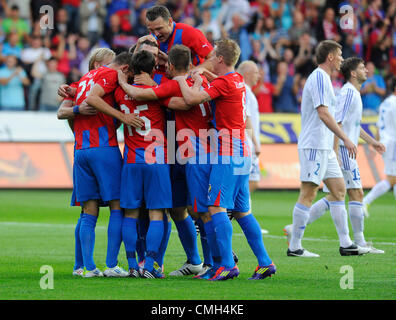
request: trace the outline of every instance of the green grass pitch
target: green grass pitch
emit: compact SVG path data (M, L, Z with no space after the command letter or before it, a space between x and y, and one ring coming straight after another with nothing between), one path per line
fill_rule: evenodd
M224 282L214 282L195 280L190 277L157 279L121 279L95 278L91 279L75 278L71 276L74 259L74 227L79 215L79 208L68 207L70 191L11 191L0 190L0 299L50 299L59 300L68 299L189 300L232 300L311 299L316 300L339 299L371 299L392 300L396 299L396 273L395 269L396 253L396 202L391 192L370 205L370 218L366 220L365 232L366 240L374 242L375 246L386 251L384 255L372 255L345 257L339 255L336 231L329 213L313 224L307 227L303 244L307 249L320 254L320 258L312 259L286 257L287 244L282 229L291 222L292 209L297 198L297 192L282 192L266 191L254 193L252 197L254 213L262 228L269 230L269 235L263 236L266 247L277 268L276 276L260 281L247 281L257 263L238 224L234 221L233 247L239 256L240 277ZM174 225L165 258L165 274L181 266L186 259ZM95 260L99 268L104 269L106 250L106 227L109 213L107 209L102 209L96 231ZM40 288L40 268L44 265L50 265L54 271L54 288L45 290ZM352 267L347 284L353 285L353 289L342 289L340 285L347 274L339 271L346 265ZM125 253L122 245L119 257L119 265L127 268Z

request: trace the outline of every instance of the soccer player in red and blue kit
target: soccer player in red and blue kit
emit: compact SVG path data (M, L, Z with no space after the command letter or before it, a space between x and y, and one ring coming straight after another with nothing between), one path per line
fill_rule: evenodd
M159 48L157 42L149 39L142 39L145 37L139 39L137 44L130 48L129 51L131 54L139 52L143 50L152 53L154 56L156 64L154 71L151 75L145 72L141 72L140 74L134 75L134 82L151 86L160 85L158 84L164 83L169 80L166 76L166 74L163 68L164 61L159 59ZM138 222L138 238L136 246L136 252L138 256L139 265L142 269L144 267L144 263L146 248L145 240L149 224L148 214L145 212L145 208L141 208L142 212L139 216ZM159 266L161 266L163 271L163 264L165 252L168 244L171 232L171 227L172 225L170 219L169 214L164 214L164 234L158 254L155 260Z
M174 22L168 9L165 6L157 5L148 9L146 13L146 25L149 31L157 40L160 46L161 54L168 54L173 45L180 44L187 46L191 50L193 59L192 62L194 66L202 64L205 60L209 59L213 54L213 47L200 30L186 24Z
M117 69L129 73L131 57L127 52L119 55L107 66L103 66L96 70L95 74L89 74L85 79L81 79L79 86L82 90L77 92L75 111L81 105L88 104L95 107L99 98L113 111L106 114L99 112L95 115L86 117L77 114L74 120L75 148L75 158L74 162L75 172L75 188L77 200L83 203L84 214L81 221L80 236L84 265L87 270L86 277L103 276L102 272L96 268L93 258L95 239L95 228L99 210L99 199L109 201L110 215L108 230L108 247L106 261L107 269L104 273L109 276L128 276L128 273L117 266L117 258L121 242L121 229L123 217L119 203L122 161L116 134L117 122L113 117L113 113L124 115L113 108L114 102L114 91L118 85L117 76Z
M248 147L245 138L245 126L246 114L245 105L246 93L242 75L235 72L234 67L240 55L240 49L234 40L224 39L217 42L215 48L215 56L212 60L213 72L219 76L210 83L210 87L203 90L189 87L184 77L173 78L178 81L185 100L190 105L211 101L213 117L213 124L218 133L217 156L216 163L211 162L211 170L209 180L208 200L207 204L212 221L221 258L221 265L209 280L215 281L231 279L239 275L239 271L234 261L232 253L232 225L227 215L227 208L234 209L234 215L241 227L252 249L258 260L258 266L250 279L263 279L274 274L276 270L264 247L260 227L257 221L250 212L249 195L249 173L251 164ZM193 77L198 82L200 76L196 73Z
M58 119L67 119L72 130L74 133L73 126L73 122L76 115L83 115L88 116L97 114L96 109L95 109L88 105L85 107L73 109L77 95L83 96L80 93L83 87L79 87L79 81L69 85L63 85L59 88L58 93L60 96L64 97L64 99L58 110L57 115ZM89 62L89 73L93 75L96 73L96 69L104 65L111 63L115 56L115 53L111 50L107 48L97 48L91 54ZM75 228L75 264L73 268L73 276L84 276L84 265L81 246L80 235L80 231L82 216L84 213L83 208ZM76 201L76 195L74 188L71 201L71 206L80 206L81 204ZM75 185L75 170L73 170L73 185ZM88 79L84 76L79 80L84 81L83 78ZM102 203L103 207L109 204ZM76 93L79 88L80 92ZM85 86L84 90L88 89Z
M144 125L140 128L125 127L124 132L125 139L124 164L122 172L121 193L121 207L125 209L125 215L129 221L129 228L125 231L131 239L123 239L127 249L128 261L131 273L138 275L138 267L135 255L137 235L136 223L139 213L139 209L144 204L149 211L150 221L146 238L146 254L144 267L141 277L146 278L164 278L163 274L154 268L154 262L160 248L164 230L163 224L164 210L172 207L172 200L170 174L167 162L167 150L165 134L165 111L159 101L137 101L127 95L123 89L119 88L116 92L116 99L122 111L127 114L135 113L144 121ZM155 65L155 60L152 54L143 50L133 55L133 75L139 74L143 71L151 74ZM139 86L145 88L148 86Z
M204 158L206 164L210 162L206 159L209 149L207 143L199 140L199 136L200 130L207 131L210 127L211 114L208 103L194 106L187 106L184 101L178 83L172 80L153 88L144 89L129 85L120 79L119 83L129 95L137 100L150 100L167 99L162 103L169 108L174 109L177 135L176 136L179 143L179 151L182 149L188 150L188 152L178 152L177 159L186 165L186 175L188 188L190 196L190 201L194 206L195 212L205 212L208 210L198 211L196 207L201 205L197 200L202 199L206 200L207 187L207 183L201 189L202 197L197 196L199 182L193 174L187 172L193 172L188 166L189 162L198 163L199 158ZM179 236L184 249L187 255L187 261L182 268L170 273L170 275L184 275L197 274L202 272L202 266L197 247L195 230L191 216L187 215L184 219L175 219L174 221L178 230ZM171 78L178 75L187 75L189 69L191 64L191 52L185 45L174 45L169 53L169 58L167 68L167 76ZM208 266L213 264L210 252L207 247L209 246L203 240L203 245L205 262ZM193 85L193 81L189 81L189 85ZM202 85L207 87L207 83ZM191 230L187 227L191 225ZM178 100L174 97L180 97Z

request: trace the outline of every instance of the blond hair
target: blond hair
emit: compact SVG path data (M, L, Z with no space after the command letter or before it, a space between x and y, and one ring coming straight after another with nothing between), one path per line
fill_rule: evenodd
M108 48L95 48L91 53L89 61L89 70L91 70L95 69L94 64L96 62L101 63L108 57L112 57L110 58L114 59L116 55L115 52Z
M215 43L216 49L215 47L215 52L216 56L222 56L225 64L228 66L234 67L238 60L241 53L240 47L239 46L234 40L230 39L221 39Z

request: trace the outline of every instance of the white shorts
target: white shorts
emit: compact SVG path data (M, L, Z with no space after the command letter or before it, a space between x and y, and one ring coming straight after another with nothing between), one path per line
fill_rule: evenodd
M383 139L381 142L385 145L386 149L385 153L382 155L385 167L385 174L391 176L396 176L396 141L387 139Z
M261 176L260 172L259 163L259 158L255 155L253 155L252 158L252 163L249 177L249 181L260 181Z
M300 164L300 181L305 182L312 182L316 184L316 185L320 185L321 181L330 178L344 178L336 156L334 150L305 149L298 149Z

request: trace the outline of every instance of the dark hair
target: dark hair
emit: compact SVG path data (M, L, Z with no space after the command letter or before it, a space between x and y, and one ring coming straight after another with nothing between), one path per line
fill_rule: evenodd
M340 70L346 81L347 81L350 79L351 75L351 71L352 71L356 70L359 64L362 63L364 64L364 60L358 57L351 57L346 59L342 62Z
M334 52L337 48L342 49L341 45L335 41L331 40L325 40L321 42L320 42L316 50L316 57L317 63L318 65L324 63L330 53Z
M19 6L17 5L12 5L11 8L12 11L19 11Z
M162 17L165 20L167 20L172 17L168 9L164 6L160 5L156 5L148 9L146 13L146 17L149 21L153 21L157 19L158 17Z
M136 53L132 56L132 69L135 75L136 74L140 74L143 72L147 72L145 73L151 74L156 64L155 61L154 55L150 52L143 50Z
M123 52L119 54L114 58L113 63L115 63L120 66L123 65L127 65L129 66L129 70L132 70L133 65L132 64L132 55L127 52Z
M168 53L168 61L174 66L176 70L181 71L181 70L186 71L188 70L191 62L191 50L187 47L183 45L174 45Z
M145 40L141 43L139 47L139 51L140 51L143 45L147 45L152 46L158 48L159 48L158 43L147 39ZM133 54L134 54L137 44L133 45L133 46L129 48L128 53Z

